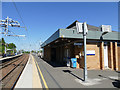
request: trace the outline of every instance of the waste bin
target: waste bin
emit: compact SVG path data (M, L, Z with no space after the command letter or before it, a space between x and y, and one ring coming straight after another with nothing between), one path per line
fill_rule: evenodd
M71 67L76 68L77 64L77 58L71 58Z

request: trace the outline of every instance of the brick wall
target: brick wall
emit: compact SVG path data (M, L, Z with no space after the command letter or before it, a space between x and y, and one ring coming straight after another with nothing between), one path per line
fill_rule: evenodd
M99 48L97 44L87 44L86 47L87 47L86 50L95 50L95 55L93 55L87 56L87 68L90 69L100 69L100 60L99 62L100 58L100 46ZM83 68L84 66L84 58L82 55L82 57L77 59L77 68L80 68L78 67ZM75 46L75 57L77 54L78 56L80 52L83 53L83 49L84 51L83 46L80 48L77 46Z
M118 46L118 69L120 72L120 46Z
M114 70L118 70L118 50L117 43L116 41L113 45L113 62Z
M101 42L100 45L100 69L103 69L104 71L104 42Z
M90 50L95 50L95 55L93 55L87 56L87 68L90 69L104 69L104 44L103 42L101 43L91 44L87 44L87 48L85 49ZM117 47L117 43L112 43L112 41L108 47L108 64L109 68L116 70L116 68L118 68L120 72L120 46L118 47ZM70 56L71 58L75 58L77 54L78 59L77 57L77 68L83 68L84 66L84 59L83 55L80 59L79 54L81 52L83 53L84 48L82 45L81 47L72 45L69 45L66 47L70 49ZM56 58L57 62L61 62L61 63L63 62L65 57L64 53L66 46L59 46L61 47L57 47L56 50ZM46 61L50 61L51 59L51 48L49 47L45 47L44 50L44 58ZM117 52L118 54L115 53ZM117 50L115 49L117 48ZM116 56L117 54L117 58Z
M95 50L95 55L91 55L87 56L87 68L90 69L100 69L100 50L99 52L100 49L98 45L96 44L87 44L87 46L86 50Z

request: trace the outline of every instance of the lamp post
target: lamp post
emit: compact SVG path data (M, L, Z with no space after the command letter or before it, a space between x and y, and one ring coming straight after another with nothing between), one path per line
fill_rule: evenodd
M87 77L87 66L86 53L86 36L88 31L86 22L83 23L77 22L76 23L77 32L78 34L81 33L83 34L84 44L84 81L86 81Z
M83 24L84 28L83 26L83 31L84 43L84 81L86 81L87 77L87 66L86 53L86 40L87 28L86 22L84 22Z

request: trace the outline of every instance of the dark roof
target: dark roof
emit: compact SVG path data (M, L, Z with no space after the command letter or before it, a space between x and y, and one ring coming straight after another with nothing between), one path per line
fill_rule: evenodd
M88 30L95 31L100 31L100 28L92 25L87 24L88 28ZM76 29L76 22L80 22L77 20L74 22L65 29Z
M76 22L80 22L77 20L74 22L65 29L77 29L75 28L76 26Z

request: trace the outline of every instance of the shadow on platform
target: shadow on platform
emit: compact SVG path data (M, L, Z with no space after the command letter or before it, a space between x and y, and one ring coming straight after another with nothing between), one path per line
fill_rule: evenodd
M53 67L68 67L66 65L61 63L51 61L47 61L43 60Z
M111 83L114 85L114 87L119 88L120 88L120 80L114 80L116 81Z
M84 80L73 73L71 72L73 71L67 70L63 70L63 72L68 73L80 80L84 81Z
M114 80L113 81L112 83L114 87L119 88L120 88L120 80L116 79L115 79L101 75L97 75L100 77L105 78L110 80Z

